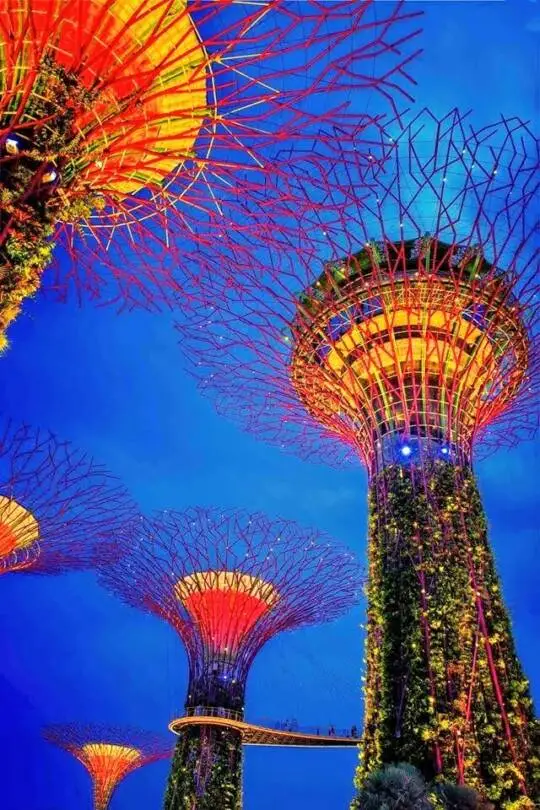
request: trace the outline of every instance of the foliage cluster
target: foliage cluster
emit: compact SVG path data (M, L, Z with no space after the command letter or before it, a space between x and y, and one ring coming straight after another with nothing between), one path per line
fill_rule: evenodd
M242 803L242 742L240 732L232 729L216 727L193 726L182 732L176 747L164 802L164 810L189 810L195 806L198 810L240 810Z
M396 765L388 765L381 769L373 772L368 776L351 805L351 810L495 810L495 805L488 800L483 799L477 791L467 786L443 782L427 784L419 770L407 763L400 763ZM507 806L513 810L534 810L535 806L530 798L523 797Z
M525 785L534 796L540 781L540 763L533 710L527 683L514 648L510 626L488 542L486 523L477 487L470 469L434 459L416 467L389 466L373 478L370 495L370 581L368 595L368 636L366 652L365 721L357 779L358 789L370 773L388 762L405 761L415 765L429 781L438 775L455 783L465 782L505 809L523 797Z
M7 346L5 333L9 325L18 315L23 301L34 294L40 286L41 277L52 256L54 227L57 222L75 222L90 215L100 202L91 191L72 184L68 194L52 182L44 185L44 176L47 172L64 170L64 180L73 174L80 142L75 126L76 111L89 110L94 100L93 94L78 83L77 78L55 63L53 57L45 56L17 129L13 131L13 138L17 143L17 153L3 156L0 165L0 277L2 281L0 295L0 350ZM0 121L1 125L10 124L7 120Z

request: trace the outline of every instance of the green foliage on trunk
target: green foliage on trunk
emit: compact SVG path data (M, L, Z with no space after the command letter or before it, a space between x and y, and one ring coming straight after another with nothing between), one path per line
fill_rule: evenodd
M540 763L531 698L514 646L511 629L487 536L487 527L479 493L470 469L443 461L427 461L421 466L389 466L373 478L370 494L370 524L367 663L365 694L365 724L356 785L361 788L368 774L388 763L404 761L414 764L430 782L438 773L450 782L464 781L505 809L524 797L523 787L536 799L540 777Z
M465 786L442 783L435 786L432 795L434 802L434 806L443 810L494 810L494 805L482 799L478 792L471 788Z
M76 114L91 108L95 96L80 84L77 78L55 63L54 58L48 55L43 60L19 123L21 127L11 135L18 143L18 153L2 155L0 187L0 351L7 345L5 333L9 325L18 315L23 301L39 289L43 272L51 260L54 244L51 238L57 222L75 222L90 215L99 204L97 196L88 189L76 187L77 161L81 137L75 125ZM63 190L43 182L44 173L53 169L62 173ZM11 126L11 114L0 118L0 128ZM13 103L19 98L14 94Z
M211 726L193 726L182 733L176 746L170 775L165 796L164 810L219 810L242 810L242 742L240 733L236 730Z

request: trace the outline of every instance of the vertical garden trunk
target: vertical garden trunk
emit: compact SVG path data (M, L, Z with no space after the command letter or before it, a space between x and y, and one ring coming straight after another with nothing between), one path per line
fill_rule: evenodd
M194 717L209 715L216 718L216 724L207 725L195 723L181 732L176 746L163 810L240 810L242 806L242 736L240 731L219 723L231 718L242 719L245 694L245 681L241 678L236 678L225 656L220 658L211 654L204 662L202 667L190 673L186 714Z
M428 779L443 773L445 780L469 784L502 807L531 806L524 797L537 800L540 764L530 692L518 660L487 537L486 523L479 494L470 466L426 458L416 465L389 464L372 475L370 491L370 571L364 729L358 785L370 771L386 763L405 761L417 765Z
M233 729L214 726L194 725L181 733L175 751L165 798L164 810L226 810L239 810L242 806L242 744L241 733Z

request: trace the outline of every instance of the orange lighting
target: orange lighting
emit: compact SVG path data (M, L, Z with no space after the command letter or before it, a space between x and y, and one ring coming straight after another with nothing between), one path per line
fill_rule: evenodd
M391 269L373 258L372 265L359 273L356 265L342 270L338 280L328 268L318 282L319 297L306 292L299 307L294 329L296 340L291 369L293 384L310 413L337 435L348 433L354 424L357 442L369 466L376 441L391 433L430 435L469 448L473 435L508 407L515 398L523 382L528 362L527 335L504 282L490 271L486 277L468 278L463 270L444 263L436 274L409 262L403 252ZM438 247L452 255L452 245Z
M138 0L87 0L83 3L56 0L56 10L51 0L32 0L30 23L28 1L20 0L19 7L10 5L5 22L0 11L0 30L3 22L11 37L3 43L0 35L0 87L11 93L36 71L32 58L36 43L50 37L55 63L69 72L73 67L73 59L81 55L76 77L86 89L94 87L106 76L113 77L87 113L79 115L76 123L83 149L68 169L81 175L86 183L122 196L130 194L145 186L161 183L179 164L179 154L189 156L208 110L206 87L208 58L183 0L167 5L160 3L142 3ZM10 49L20 36L24 42L17 70L10 70ZM129 106L130 98L145 92L144 102L133 109ZM57 20L53 40L51 36L51 20ZM81 28L80 13L84 13L85 25ZM153 149L144 148L147 143L153 143Z
M0 558L7 555L16 550L25 548L31 545L39 539L39 524L32 514L16 502L4 496L0 496Z
M235 652L245 636L272 607L278 599L278 593L272 585L260 579L242 573L223 571L219 572L209 571L195 573L180 580L176 587L177 596L199 628L201 634L206 645L219 652L228 653Z
M141 752L137 749L122 745L101 743L90 743L82 746L77 755L79 759L85 766L91 775L94 786L94 798L96 810L106 810L109 805L113 792L120 781L131 771L138 767L143 758Z

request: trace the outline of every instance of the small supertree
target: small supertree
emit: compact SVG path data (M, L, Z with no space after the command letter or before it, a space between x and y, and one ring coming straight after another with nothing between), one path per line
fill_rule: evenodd
M36 574L53 574L93 567L99 561L104 562L108 557L108 538L111 532L116 532L136 514L134 503L119 482L89 456L51 434L4 420L1 424L0 443L0 574L16 571L26 571Z
M456 109L440 120L426 109L403 128L392 126L371 159L336 141L336 166L327 188L336 195L336 219L323 222L326 248L315 244L263 258L243 285L206 289L207 302L193 307L180 327L202 388L217 393L219 410L233 413L248 429L308 457L337 461L359 455L368 470L370 487L368 621L365 721L358 784L383 764L406 760L421 769L428 780L440 773L450 782L466 783L504 807L531 806L539 799L540 763L536 725L528 685L517 656L487 534L487 525L472 467L472 451L510 445L537 430L540 398L540 283L537 271L540 173L538 142L523 122L508 118L475 131Z
M166 512L152 520L142 518L125 531L119 543L119 564L103 568L103 583L129 604L164 618L177 632L185 645L189 663L189 682L186 708L187 714L205 714L209 711L242 720L246 681L252 661L264 644L280 632L334 619L355 603L360 584L360 571L351 553L333 546L327 537L284 520L271 520L262 514L194 508L182 513ZM242 740L238 729L211 725L196 725L181 734L176 750L165 801L165 810L180 810L186 807L202 810L235 810L241 806Z
M48 726L42 734L47 741L69 752L85 766L92 780L93 806L94 810L108 810L114 793L119 783L130 773L136 769L156 761L169 758L172 752L170 741L157 734L133 729L122 729L114 727L97 725L68 724Z
M77 294L114 301L120 306L151 305L176 289L181 274L219 268L219 258L241 235L246 252L262 222L268 239L278 226L266 227L277 213L281 197L290 198L291 187L277 188L299 161L277 157L284 144L306 147L321 122L338 123L345 115L341 91L377 88L389 102L401 94L400 83L409 81L406 67L412 56L401 48L415 33L400 2L377 20L370 0L326 4L310 0L297 5L276 0L259 4L189 0L4 0L0 13L0 341L26 298L38 289L56 243L63 259L45 284L63 299L72 287ZM65 251L75 262L67 271ZM376 56L381 72L371 73ZM300 217L300 197L294 206Z

